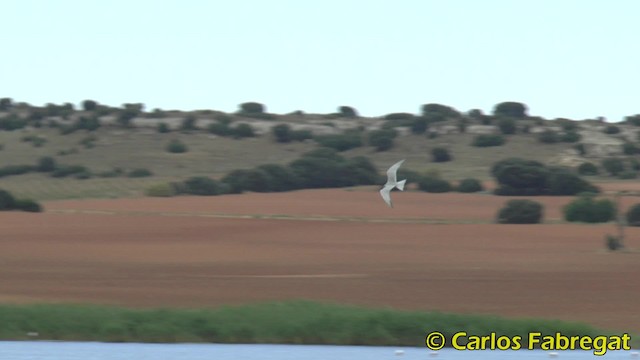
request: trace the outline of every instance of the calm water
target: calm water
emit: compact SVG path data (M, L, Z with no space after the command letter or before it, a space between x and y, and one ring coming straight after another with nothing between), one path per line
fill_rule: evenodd
M460 351L449 349L440 350L435 356L426 348L375 347L357 346L307 346L285 345L237 345L215 344L150 344L73 342L28 341L22 342L0 341L0 360L158 360L332 360L345 360L364 359L369 360L466 359L547 359L551 358L546 351ZM640 359L627 351L610 351L603 357L596 357L590 352L570 351L568 352L559 352L556 359ZM397 350L405 351L403 355L396 355Z

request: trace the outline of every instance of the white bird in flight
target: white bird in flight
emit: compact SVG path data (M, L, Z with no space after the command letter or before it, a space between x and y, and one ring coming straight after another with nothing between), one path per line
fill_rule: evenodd
M393 207L390 195L391 190L395 187L402 191L403 191L406 179L398 182L397 179L397 171L402 164L405 160L403 159L390 167L387 171L387 181L383 188L379 191L382 197L389 207Z

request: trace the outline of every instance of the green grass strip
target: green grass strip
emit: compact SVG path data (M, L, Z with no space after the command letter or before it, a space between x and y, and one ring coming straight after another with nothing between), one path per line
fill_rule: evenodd
M20 305L0 305L0 340L34 339L27 333L38 332L37 339L58 340L119 342L155 342L162 343L185 342L297 344L374 345L424 346L424 337L430 331L440 331L449 339L454 332L465 331L470 334L485 335L495 331L498 335L521 335L525 340L527 333L535 331L551 335L558 331L567 336L578 335L598 336L606 333L583 324L550 320L528 319L507 319L495 316L471 315L379 309L304 301L288 301L236 306L227 306L211 309L133 309L107 306L44 304Z

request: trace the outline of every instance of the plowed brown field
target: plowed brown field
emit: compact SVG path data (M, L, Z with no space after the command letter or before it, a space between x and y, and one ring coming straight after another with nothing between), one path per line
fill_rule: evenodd
M543 224L539 225L499 225L490 223L507 198L487 195L392 193L396 208L388 209L373 189L351 190L313 190L288 193L154 199L65 201L47 203L45 214L0 213L0 302L85 302L134 306L207 306L282 299L309 299L413 309L495 314L520 317L540 317L582 321L610 329L640 332L640 251L640 228L627 228L628 252L612 253L604 250L604 235L615 231L614 225ZM548 219L560 219L560 208L571 199L564 197L541 197ZM626 205L636 201L628 197Z

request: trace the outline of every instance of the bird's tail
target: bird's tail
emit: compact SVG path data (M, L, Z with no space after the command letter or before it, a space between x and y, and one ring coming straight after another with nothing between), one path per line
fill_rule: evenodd
M399 190L403 191L404 190L405 182L406 184L406 179L398 182L397 182L396 186Z

